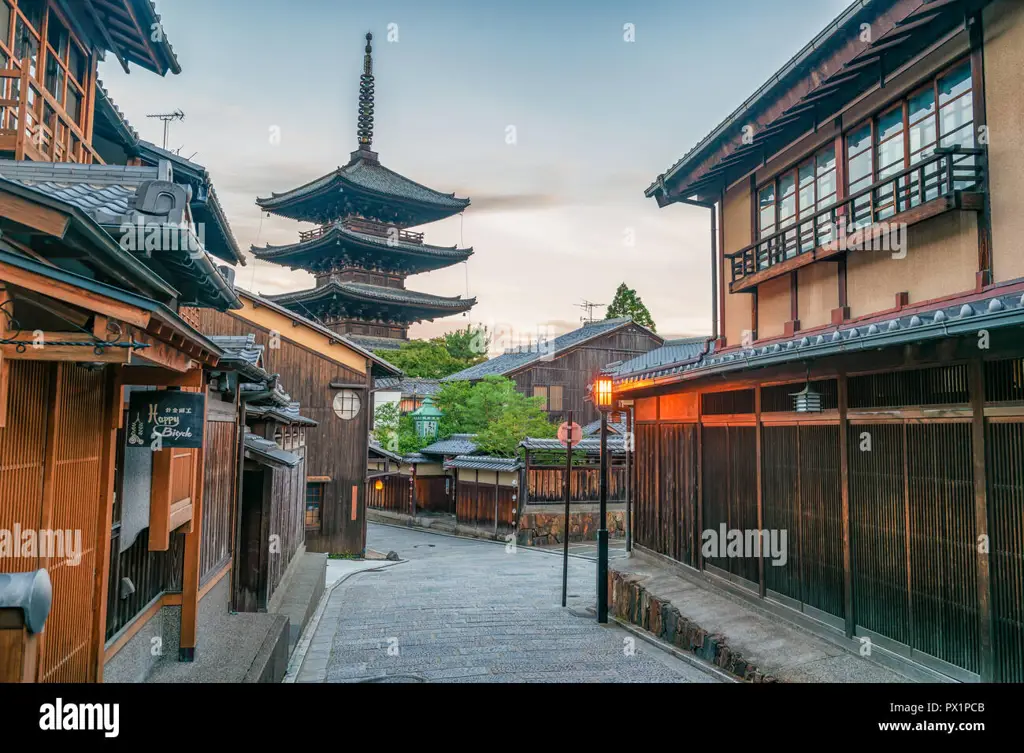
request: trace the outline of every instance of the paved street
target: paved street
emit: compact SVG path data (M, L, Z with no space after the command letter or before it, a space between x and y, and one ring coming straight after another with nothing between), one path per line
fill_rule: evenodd
M296 679L300 682L343 682L388 676L388 681L467 682L714 682L710 676L614 626L599 626L585 608L594 604L595 564L588 559L570 558L568 609L561 608L561 557L520 547L510 552L503 545L370 524L367 547L381 552L396 551L404 562L352 575L334 589L322 614Z

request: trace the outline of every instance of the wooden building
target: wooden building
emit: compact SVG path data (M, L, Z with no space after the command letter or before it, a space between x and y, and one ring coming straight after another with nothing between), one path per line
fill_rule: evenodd
M407 338L409 324L466 312L475 304L475 298L443 297L406 289L406 277L466 261L473 249L444 248L425 244L423 233L406 229L460 214L470 201L430 189L382 166L372 149L374 102L371 35L367 33L363 70L360 80L358 145L348 164L302 186L256 201L265 212L304 222L315 223L318 227L301 233L297 244L251 249L256 258L311 272L316 278L315 288L266 297L278 304L324 323L329 328L372 350L392 348Z
M470 527L490 532L494 538L514 533L518 518L518 500L522 462L517 458L502 458L486 456L460 455L445 461L444 470L451 473L454 493L456 521L458 525Z
M266 298L238 289L241 307L234 310L203 309L199 313L198 329L211 334L242 336L252 333L263 350L264 369L280 376L293 399L301 403L304 414L317 423L305 431L305 489L307 504L305 540L309 552L360 554L365 550L365 481L367 474L370 411L374 376L400 375L399 370L324 326L299 315Z
M1019 250L1022 216L1017 207L1024 155L1013 137L1020 120L1020 77L1024 52L1024 6L1017 1L883 0L855 4L646 191L660 206L711 214L714 337L696 352L655 352L615 369L616 392L636 411L635 540L639 548L666 555L748 599L769 600L792 618L858 646L870 638L873 652L962 680L1023 681L1024 649L1024 514L1024 256ZM788 561L781 566L765 557L723 557L703 550L704 533L720 529L788 531Z
M584 424L597 420L600 414L587 399L588 390L594 379L609 364L631 359L662 345L664 340L654 333L632 321L629 316L593 322L547 341L511 349L500 355L446 377L442 381L478 381L489 375L503 376L514 380L518 391L528 396L544 398L544 407L552 421L563 421L567 412L572 409L576 423Z

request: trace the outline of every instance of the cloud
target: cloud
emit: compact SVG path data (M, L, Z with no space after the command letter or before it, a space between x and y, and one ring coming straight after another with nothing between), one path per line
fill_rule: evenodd
M522 211L551 208L567 204L566 197L547 194L460 194L456 191L456 195L468 195L471 199L471 210L477 212L510 211Z

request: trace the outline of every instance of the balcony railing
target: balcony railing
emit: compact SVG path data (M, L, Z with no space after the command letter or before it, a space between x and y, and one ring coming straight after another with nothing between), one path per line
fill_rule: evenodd
M386 239L394 239L394 241L419 245L423 243L424 233L400 230L394 226L368 220L351 218L343 220L338 223L332 223L307 231L300 233L300 240L304 242L320 238L338 224L347 229L360 233Z
M0 151L13 152L16 159L30 159L36 161L90 163L104 164L103 160L92 146L86 134L74 119L41 84L30 76L29 66L12 61L7 62L10 67L0 70Z
M850 246L847 240L856 232L861 240L870 239L873 232L885 229L883 223L914 223L948 208L944 204L957 193L982 192L985 184L986 149L956 147L936 148L934 154L917 164L892 174L812 215L787 226L747 247L725 255L730 264L733 292L749 289L761 281L774 276L769 270L788 271L791 265L775 270L781 265L794 259L810 261L840 253ZM935 204L935 211L931 213L918 210Z

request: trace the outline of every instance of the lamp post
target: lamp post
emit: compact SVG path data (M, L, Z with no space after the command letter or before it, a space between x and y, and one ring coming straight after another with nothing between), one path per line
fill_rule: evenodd
M597 532L598 550L597 579L597 623L608 623L608 541L607 518L607 484L608 464L607 441L607 416L613 405L612 394L612 378L600 376L596 379L592 392L594 404L600 412L600 506L599 510L600 526Z

